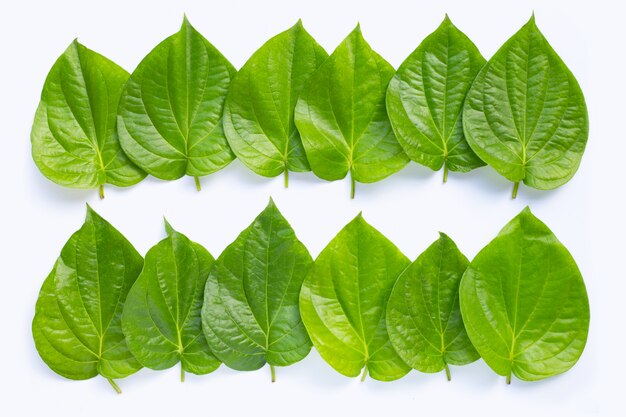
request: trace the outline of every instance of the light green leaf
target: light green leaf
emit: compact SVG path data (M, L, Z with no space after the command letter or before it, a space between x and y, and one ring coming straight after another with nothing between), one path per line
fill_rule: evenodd
M216 261L207 280L202 316L203 326L209 345L214 354L229 367L239 370L256 370L269 363L274 381L274 366L287 366L304 358L311 350L311 343L301 319L298 304L298 298L301 286L312 260L306 248L296 237L293 230L271 200L266 208L248 228L244 230L232 244L228 246Z
M121 97L118 118L120 140L124 150L133 161L151 175L164 180L174 180L186 175L197 177L208 175L228 165L235 158L224 135L222 123L223 104L231 79L236 71L222 54L191 26L186 17L179 32L164 40L147 55L132 74Z
M304 172L310 169L299 134L294 124L294 112L297 98L306 85L311 75L328 56L324 50L303 27L300 20L296 25L272 38L254 53L233 79L226 100L224 118L224 129L230 145L237 156L248 168L263 176L274 177L284 172L286 187L288 183L288 171Z
M479 356L468 338L462 319L459 304L459 287L461 279L469 263L467 259L448 236L441 232L440 238L422 253L400 276L393 289L387 308L387 324L390 340L401 358L411 367L420 371L430 373L439 372L445 369L449 381L450 371L448 365L464 365L477 360Z
M181 381L185 371L197 374L210 373L219 367L220 363L210 351L202 331L201 312L205 283L214 260L210 253L200 245L191 241L184 235L173 230L166 221L168 236L148 251L143 270L129 293L122 316L122 326L131 352L143 366L157 370L170 368L181 361Z
M464 138L461 114L465 97L474 79L486 61L469 38L455 26L454 26L447 15L441 25L421 43L403 63L389 84L386 101L390 120L398 141L411 159L436 171L444 167L444 182L447 180L447 171L466 172L478 167L485 165L471 149Z
M370 225L359 215L339 232L320 254L305 281L300 296L300 307L303 321L315 347L323 358L336 370L345 376L356 377L363 369L362 380L369 373L372 378L383 381L395 380L405 375L410 369L397 354L389 340L385 316L388 299L397 278L410 262L388 239Z
M55 372L67 378L80 380L102 375L119 391L112 379L127 377L142 367L128 349L122 330L121 315L128 292L140 273L144 260L126 239L119 232L88 207L85 223L67 242L51 273L43 284L37 304L32 329L36 347L42 359Z
M103 56L83 46L75 40L57 60L47 76L31 132L32 156L39 170L49 179L61 185L76 188L99 188L103 198L103 184L110 184L123 187L139 183L146 175L130 161L121 150L116 130L116 112L122 89L129 75L125 70Z
M502 175L515 183L513 198L516 194L519 182L540 190L553 189L569 181L578 169L588 139L588 120L586 104L581 90L574 76L537 28L534 17L506 42L483 68L475 80L466 99L463 114L464 131L468 142L478 156Z
M589 303L583 279L573 258L546 225L538 219L526 208L502 229L499 235L478 253L463 276L460 289L460 303L463 319L472 343L485 361L498 375L506 376L509 383L512 374L523 380L531 381L543 379L567 371L576 363L582 353L587 339L589 323Z
M385 107L385 95L388 84L394 73L393 67L372 49L364 39L358 25L355 30L346 38L312 76L307 87L302 93L296 106L295 119L312 170L320 178L331 181L342 179L350 172L352 184L352 196L354 196L354 182L371 183L383 179L404 167L409 160L394 136Z

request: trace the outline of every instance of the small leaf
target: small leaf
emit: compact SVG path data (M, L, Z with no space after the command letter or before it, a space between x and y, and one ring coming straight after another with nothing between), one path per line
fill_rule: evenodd
M463 318L470 340L487 364L499 375L506 376L509 382L512 374L523 380L531 381L543 379L567 371L576 363L582 353L587 339L589 323L589 305L584 282L572 256L549 229L526 208L502 229L499 235L478 253L463 276L460 289L460 304Z
M389 84L386 101L390 120L399 143L411 159L436 171L444 167L444 182L447 177L447 171L466 172L478 167L485 165L471 149L464 138L461 114L464 100L473 80L486 62L477 48L467 36L452 24L447 15L436 31L429 35L402 64Z
M143 270L128 295L122 318L123 330L132 353L143 366L157 370L170 368L181 361L181 380L185 371L198 374L210 373L219 367L220 363L212 354L207 344L202 331L201 312L205 283L214 260L210 253L200 245L189 240L186 236L177 232L166 222L168 236L148 251Z
M191 26L185 17L180 31L164 40L143 59L131 76L122 94L118 117L120 140L124 150L133 161L151 175L164 180L174 180L186 175L197 177L210 174L228 165L234 158L224 135L222 123L223 104L231 79L236 71L222 54Z
M263 176L273 177L284 173L287 186L288 171L303 172L310 169L299 134L294 124L294 112L297 99L312 74L328 56L324 50L303 27L300 20L295 26L271 39L255 52L233 79L225 104L224 127L229 143L237 156L248 168Z
M342 179L350 172L352 184L352 197L354 194L354 182L370 183L378 181L398 171L408 163L408 158L394 136L385 107L385 95L388 83L394 74L394 68L372 49L364 39L358 25L355 30L346 38L312 76L307 87L302 93L296 106L296 122L312 170L320 178L331 181Z
M63 186L88 189L101 187L106 183L122 187L133 185L141 181L146 175L130 161L121 150L116 130L116 115L118 102L124 85L129 75L125 70L103 56L74 41L54 64L46 79L31 132L32 156L39 170L49 179Z
M462 319L459 304L459 287L461 279L469 263L467 259L448 236L441 234L440 238L421 254L400 276L393 289L387 308L387 323L390 340L400 356L409 366L422 372L435 373L445 369L449 380L450 376L448 365L464 365L477 360L479 356L468 338Z
M266 208L248 228L244 230L232 244L228 246L216 261L207 280L202 316L203 326L208 343L215 355L229 367L239 370L256 370L268 363L274 376L274 366L287 366L304 358L311 350L311 343L301 319L298 304L298 298L301 286L312 260L306 248L296 237L293 230L271 200Z
M91 378L99 374L110 380L111 384L118 390L112 379L125 377L139 370L141 366L131 353L122 332L121 315L128 292L141 271L143 260L133 247L119 232L88 207L85 223L66 243L51 273L43 284L36 307L32 328L35 345L42 359L55 372L67 378L80 380Z
M369 373L372 378L383 381L395 380L405 375L410 369L398 355L391 344L387 331L385 315L388 300L396 279L410 262L388 239L370 225L359 215L339 232L319 255L303 285L300 297L301 314L314 346L320 354L332 367L345 376L356 377L363 369L362 379Z
M514 194L515 198L518 183L523 181L528 186L542 190L555 188L567 182L577 172L588 137L588 120L586 104L581 90L574 76L537 28L534 17L506 42L483 68L475 80L465 101L463 116L465 134L468 142L478 156L502 175L516 184Z

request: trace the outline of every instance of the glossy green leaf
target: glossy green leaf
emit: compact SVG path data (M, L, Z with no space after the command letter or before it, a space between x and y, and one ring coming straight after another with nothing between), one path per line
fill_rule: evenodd
M296 106L295 119L312 170L320 178L331 181L341 179L350 173L352 184L352 196L354 196L354 182L370 183L378 181L398 171L408 163L408 158L397 141L390 124L385 105L385 97L387 86L395 71L392 66L373 50L364 39L358 25L355 30L346 38L312 76L308 85L301 94Z
M537 189L553 189L567 182L577 172L588 137L588 119L585 101L581 90L574 76L537 28L534 17L505 43L484 67L475 80L466 99L463 114L464 130L468 142L477 155L502 175L515 183L513 198L520 182Z
M305 246L297 239L293 230L271 200L265 210L224 251L216 261L207 280L202 317L203 326L208 343L215 355L229 367L239 370L256 370L268 363L274 380L274 366L287 366L304 358L311 350L311 343L301 319L298 304L298 298L301 286L312 260Z
M399 68L389 85L386 100L389 117L398 141L411 159L436 171L444 167L444 183L447 179L447 171L466 172L486 164L471 150L464 137L461 114L465 97L474 79L486 61L469 38L455 26L446 15L443 23L418 46Z
M464 365L477 360L479 356L468 338L461 315L459 304L459 287L461 279L469 263L467 259L448 236L441 233L440 238L422 253L400 276L393 289L387 308L387 324L390 340L401 358L411 367L420 371L430 373L439 372L445 369L449 381L450 371L448 365Z
M155 177L166 180L174 180L186 175L197 177L208 175L228 165L234 158L223 132L222 117L224 100L235 70L223 55L198 32L191 25L185 18L180 31L164 40L143 59L131 76L121 97L118 118L120 141L125 152L136 164Z
M121 150L116 129L116 112L122 89L129 75L125 70L103 56L83 46L75 40L57 60L47 76L31 131L32 156L39 170L49 179L61 185L76 188L99 188L102 198L104 183L123 187L137 184L146 175L130 161Z
M128 295L122 318L122 326L131 352L143 366L157 370L169 368L181 362L181 380L184 380L184 371L198 374L210 373L219 367L220 363L210 351L202 331L201 311L205 284L214 259L208 251L200 245L191 241L184 235L170 229L167 237L148 251L143 270Z
M531 381L543 379L567 371L576 363L582 353L587 339L589 323L589 303L583 279L573 258L546 225L538 219L526 208L502 229L498 236L478 253L463 276L460 289L460 302L463 319L472 343L485 361L498 375L506 376L509 383L512 374L523 380Z
M383 381L395 380L405 375L410 369L397 354L389 340L385 316L388 299L397 278L410 262L388 239L370 225L359 215L340 231L319 255L305 281L300 296L301 314L314 346L323 358L336 370L345 376L354 377L363 371L362 380L369 373L372 378Z
M119 232L88 207L85 223L66 243L51 273L43 284L36 307L32 328L35 345L42 359L55 372L67 378L79 380L102 375L119 391L112 379L127 377L142 367L128 349L122 330L121 321L122 310L128 293L142 269L143 259L126 239Z
M224 129L230 145L237 156L248 168L263 176L274 177L284 172L286 187L288 182L288 171L303 172L311 170L299 135L294 122L294 113L297 99L312 74L328 56L324 50L303 27L300 21L292 28L272 38L256 51L233 79L226 100L224 118Z

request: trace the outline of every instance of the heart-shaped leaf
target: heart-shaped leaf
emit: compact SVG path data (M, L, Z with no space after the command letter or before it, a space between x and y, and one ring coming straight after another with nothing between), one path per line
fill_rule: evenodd
M140 369L141 365L130 352L122 331L121 318L123 307L128 293L142 269L143 259L121 233L88 207L85 223L66 243L51 273L43 284L36 307L32 328L35 345L42 359L55 372L67 378L79 380L101 375L108 380L115 389L120 392L113 379L126 377Z
M449 381L450 371L448 365L464 365L477 360L479 356L468 338L462 319L459 304L459 286L463 275L469 263L467 259L448 236L441 232L440 238L422 253L400 276L393 289L387 308L387 324L390 340L400 356L409 366L422 372L435 373L445 369Z
M31 137L33 159L40 171L49 179L61 185L76 188L99 188L101 199L103 195L103 184L107 184L123 187L138 183L145 177L145 173L135 166L121 150L116 129L116 116L118 104L123 87L129 76L127 72L112 61L80 44L75 40L57 60L47 76L32 128Z
M384 381L395 380L405 375L410 369L397 354L389 340L385 316L388 299L397 278L410 262L388 239L370 225L359 215L341 230L319 255L303 285L300 297L301 314L314 346L325 360L341 374L351 377L357 376L362 372L362 381L369 372L373 379Z
M224 251L214 264L206 284L204 305L202 311L203 326L208 343L215 355L229 367L239 370L256 370L269 363L273 382L275 379L274 366L287 366L304 358L311 350L311 343L301 319L298 304L300 288L312 261L311 257L305 246L297 239L292 228L271 200L265 210Z
M512 374L523 380L531 381L543 379L567 371L576 363L582 353L587 339L589 323L589 303L583 279L573 258L546 225L538 219L526 208L502 229L498 236L478 253L463 276L460 289L460 304L463 318L470 340L487 364L498 374L506 377L509 383Z
M224 118L224 129L230 145L237 156L248 168L263 176L274 177L284 172L286 187L288 183L288 171L300 172L311 171L299 134L294 124L294 112L297 99L312 74L328 56L324 50L303 27L300 21L292 28L272 38L254 53L233 79L226 99Z
M349 173L351 177L352 187L351 196L354 197L355 181L366 183L376 182L402 169L409 160L394 136L385 107L385 97L387 86L394 73L393 67L372 49L362 36L361 29L357 26L313 75L297 102L295 119L312 170L320 178L331 181L342 179Z
M386 100L388 113L398 141L411 159L434 170L444 169L444 183L447 179L447 171L466 172L486 164L471 150L464 137L461 114L465 97L474 79L486 61L469 38L455 26L446 15L443 23L418 46L399 68L389 85Z
M181 382L185 371L197 374L210 373L219 367L220 363L210 351L202 331L201 312L205 283L214 260L210 253L200 245L191 241L184 235L175 231L166 223L169 235L148 251L143 269L128 295L122 317L122 326L131 352L143 366L157 370L170 368L181 361Z
M144 58L130 77L124 89L119 106L118 123L120 141L125 152L139 166L151 175L164 180L174 180L186 175L194 176L199 189L198 177L208 175L228 165L234 158L223 132L222 117L224 100L235 70L225 57L197 31L190 24L185 17L180 31L164 40Z
M478 156L502 175L514 183L513 198L517 193L519 182L523 181L527 186L543 190L555 188L569 181L578 169L588 138L588 120L586 104L580 87L574 76L538 29L534 17L506 42L483 68L473 83L465 102L463 114L464 131L468 142Z

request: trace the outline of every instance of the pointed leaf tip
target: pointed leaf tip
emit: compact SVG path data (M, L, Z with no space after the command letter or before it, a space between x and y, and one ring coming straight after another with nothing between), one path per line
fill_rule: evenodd
M169 236L175 232L175 230L164 216L163 218L165 230L167 235Z

